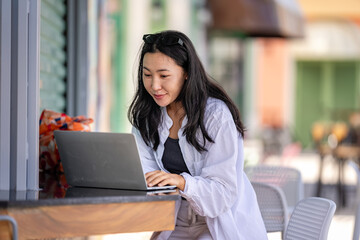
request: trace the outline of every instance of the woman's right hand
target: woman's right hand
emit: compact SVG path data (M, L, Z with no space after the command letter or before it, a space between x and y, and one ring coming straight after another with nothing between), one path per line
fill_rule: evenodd
M163 171L158 170L150 172L149 172L145 174L146 181L149 187L158 186L174 185L179 189L182 191L184 190L186 181L185 180L181 175L168 173L167 173Z

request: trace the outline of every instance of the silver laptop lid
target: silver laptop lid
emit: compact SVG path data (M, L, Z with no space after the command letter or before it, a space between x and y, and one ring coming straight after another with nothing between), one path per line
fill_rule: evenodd
M141 190L148 190L143 171L134 134L121 133L87 132L65 131L55 131L54 133L65 175L68 183L72 186L94 187L105 188Z

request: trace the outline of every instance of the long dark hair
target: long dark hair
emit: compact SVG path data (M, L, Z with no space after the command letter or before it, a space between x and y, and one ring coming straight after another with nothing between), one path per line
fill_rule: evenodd
M156 150L159 144L159 138L158 127L161 121L161 112L160 108L145 89L143 82L143 61L145 53L151 53L160 52L172 58L178 65L182 67L187 74L187 79L184 83L183 87L176 101L181 101L188 120L184 128L183 134L186 136L187 142L194 146L199 152L206 151L205 145L206 141L214 142L212 138L210 137L204 124L204 116L207 99L210 97L222 100L228 107L231 113L237 129L241 136L244 136L244 127L240 119L239 111L233 102L220 85L216 83L207 75L191 41L185 34L177 31L165 31L151 35L151 42L145 41L142 46L139 59L138 78L138 84L134 98L128 111L128 117L133 126L138 129L146 144ZM196 133L199 128L203 138L201 143L196 137ZM179 40L174 43L166 40Z

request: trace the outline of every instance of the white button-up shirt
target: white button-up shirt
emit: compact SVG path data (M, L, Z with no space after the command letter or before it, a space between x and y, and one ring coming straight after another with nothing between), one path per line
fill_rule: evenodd
M181 173L186 182L184 191L180 191L181 196L187 199L194 212L206 218L206 222L213 239L226 240L241 240L245 239L254 240L267 239L266 231L257 202L256 195L250 183L243 170L244 161L243 152L243 139L237 130L230 111L224 102L218 99L208 98L204 119L205 126L214 143L206 142L207 151L200 153L188 142L183 134L184 127L187 122L187 117L183 118L182 126L178 133L180 148L185 162L191 174ZM150 171L161 170L168 172L163 166L162 157L164 150L164 144L169 135L169 130L173 123L167 113L166 108L162 108L162 122L159 127L160 143L156 151L146 145L138 131L133 127L133 132L136 137L140 152L142 162L145 173ZM172 231L161 232L159 239L167 239ZM202 140L202 133L198 131L198 139ZM176 211L180 206L180 200L176 205Z

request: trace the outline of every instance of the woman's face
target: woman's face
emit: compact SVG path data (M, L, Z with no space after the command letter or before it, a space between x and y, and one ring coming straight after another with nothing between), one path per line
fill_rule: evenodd
M171 105L177 98L183 86L186 77L186 73L184 72L183 68L176 64L174 60L168 56L160 52L153 53L145 53L143 61L143 83L148 93L152 96L154 100L159 106L164 107Z

